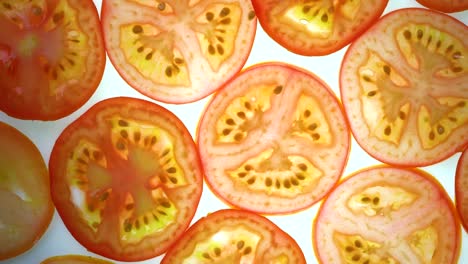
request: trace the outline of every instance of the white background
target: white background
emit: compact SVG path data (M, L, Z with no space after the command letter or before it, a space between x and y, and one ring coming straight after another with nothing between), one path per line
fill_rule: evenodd
M0 112L0 121L11 124L28 136L39 148L46 162L48 163L50 152L56 139L65 127L97 102L106 98L118 96L129 96L150 100L134 90L123 81L108 60L103 79L98 89L89 101L77 111L68 117L52 122L24 121L11 118ZM269 38L264 32L259 25L254 45L246 66L266 61L280 61L290 63L304 68L321 77L339 97L338 79L340 63L346 48L328 56L318 57L305 57L296 55L284 49ZM29 251L15 258L0 263L37 263L50 256L66 254L82 254L96 256L80 245L68 232L57 213L55 213L53 220L45 234L37 244ZM292 236L302 248L308 263L317 263L311 240L312 232L312 224L318 208L318 204L308 209L295 214L270 217L277 225ZM459 153L438 164L422 168L436 177L443 185L450 196L454 198L454 176L457 162L460 155ZM209 97L197 102L183 105L173 105L161 104L177 115L185 124L194 137L198 120ZM345 176L364 167L380 163L367 154L353 141L349 160L344 173ZM209 213L227 206L212 194L209 189L205 186L198 210L193 221ZM405 7L421 7L415 0L390 0L385 12ZM462 230L463 241L459 263L468 263L468 234ZM468 22L468 11L452 14L467 25ZM159 263L160 257L138 263ZM101 7L101 0L94 0L99 11Z

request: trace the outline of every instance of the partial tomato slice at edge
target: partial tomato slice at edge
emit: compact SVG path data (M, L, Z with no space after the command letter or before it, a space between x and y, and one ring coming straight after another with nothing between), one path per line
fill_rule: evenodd
M294 264L306 263L305 257L296 241L290 236L265 217L251 212L233 209L223 209L211 213L195 222L186 232L182 238L167 252L162 261L163 264L177 263L205 263L205 261L209 261L217 263L296 263Z
M64 223L75 239L90 251L115 260L130 261L144 260L162 254L179 237L188 226L198 205L202 190L202 171L196 148L192 138L182 122L173 114L161 106L139 99L124 97L117 97L104 100L96 104L64 130L55 143L49 162L53 200Z
M465 232L468 232L468 153L468 147L462 154L459 159L457 166L455 180L455 202L458 212L460 216L461 222L464 228Z
M324 201L319 210L313 225L313 243L317 258L323 263L355 262L416 263L457 263L460 254L461 242L460 226L453 203L441 184L431 175L419 169L407 169L380 165L362 169L345 178L329 195Z
M27 3L5 2L0 8L0 22L2 29L0 33L0 89L0 109L11 116L22 119L45 120L54 120L67 116L83 105L91 96L97 88L103 75L105 64L105 52L98 14L94 3L90 0L81 1L73 0L61 1L31 1Z
M252 2L257 14L260 24L270 37L282 46L294 53L307 56L328 55L344 47L361 34L381 16L389 0L380 0L370 3L361 0L353 1L285 1L263 0L254 0Z
M464 90L464 84L468 79L466 57L468 53L468 31L466 26L455 19L441 13L419 8L407 8L388 13L350 46L345 55L340 72L340 86L341 96L353 134L361 147L374 157L383 162L400 166L423 166L436 163L452 155L468 142L468 128L467 123L468 99Z
M0 260L9 259L25 252L32 248L43 235L47 229L52 219L54 211L52 200L50 196L50 187L47 167L43 158L38 149L28 137L15 128L5 123L0 122L0 240Z
M468 2L464 0L415 0L419 3L424 6L428 8L434 9L439 11L447 13L460 12L468 9Z
M50 257L42 261L40 264L110 264L114 263L106 260L84 255L59 255L61 256L56 256Z

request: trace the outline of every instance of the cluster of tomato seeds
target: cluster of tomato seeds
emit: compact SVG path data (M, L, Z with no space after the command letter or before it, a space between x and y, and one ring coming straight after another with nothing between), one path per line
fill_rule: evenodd
M461 245L460 223L467 230L466 181L468 100L466 96L468 35L466 25L444 14L427 9L409 8L382 15L389 0L373 0L372 4L354 0L337 3L309 0L298 3L271 1L193 1L103 0L101 22L91 1L61 0L49 2L0 0L0 96L0 110L14 118L32 120L56 120L71 114L89 99L101 80L105 59L104 45L113 66L129 85L149 98L168 103L190 103L212 95L200 118L196 135L191 135L177 117L157 104L129 97L112 98L98 103L64 129L55 143L49 162L49 170L52 201L37 198L24 183L14 177L20 170L0 155L0 196L3 202L0 217L0 260L12 258L30 249L46 229L53 204L73 237L91 252L116 261L138 261L160 256L163 263L305 263L308 252L291 237L263 215L295 214L321 202L313 224L312 241L316 258L322 263L458 263ZM286 63L270 62L243 69L254 40L257 18L264 31L281 46L298 55L328 55L348 45L340 70L340 101L320 78L307 70ZM433 165L462 150L455 177L455 200L451 200L436 178L414 167ZM388 165L369 167L340 179L347 163L352 135L367 154ZM238 208L214 211L190 225L200 202L203 176L212 192L228 206ZM465 2L417 0L422 5L443 12L467 11ZM108 264L107 260L77 255L63 255L44 259L41 264L69 262ZM10 154L11 145L1 137L0 142ZM39 223L30 223L31 228L24 228L31 218ZM1 124L0 135L10 129ZM41 174L35 166L29 172ZM35 152L29 145L26 155ZM11 210L20 205L23 211Z

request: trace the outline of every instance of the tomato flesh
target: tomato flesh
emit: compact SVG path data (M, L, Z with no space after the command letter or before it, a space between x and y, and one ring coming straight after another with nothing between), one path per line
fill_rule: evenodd
M318 259L323 263L381 263L457 263L460 251L461 238L459 225L453 203L441 185L430 175L422 171L380 166L365 169L352 175L339 184L326 199L319 210L314 226L313 240Z
M322 198L338 180L346 163L349 149L350 135L341 106L328 87L322 81L312 74L293 66L279 63L266 63L249 68L219 91L208 105L199 125L198 132L199 148L204 166L207 183L219 197L231 204L248 210L265 213L283 213L296 211L306 208Z
M433 164L444 159L457 151L468 142L468 98L464 86L468 79L468 66L466 58L468 43L468 28L458 21L446 15L423 9L400 9L387 15L350 46L346 54L341 68L340 81L342 99L354 136L363 149L380 161L396 165L421 166Z
M290 51L302 55L310 56L315 55L326 55L334 52L342 48L347 45L364 31L381 16L389 0L359 1L331 1L327 0L315 1L286 1L264 0L253 0L252 2L261 25L268 35L278 43Z
M105 53L97 10L92 1L67 0L53 1L39 1L3 1L0 7L0 74L0 109L9 115L21 119L54 120L67 116L79 108L89 99L96 89L101 79L104 70L105 60Z
M130 85L138 91L154 99L170 103L185 103L195 101L210 94L242 68L250 52L256 29L256 16L249 1L219 1L215 3L206 0L196 1L181 1L173 2L140 0L128 1L104 0L102 11L103 25L107 50L109 57L120 74Z
M306 263L304 256L298 244L286 233L265 217L245 211L230 209L225 209L211 213L191 226L177 244L168 251L161 263L165 264L172 263L294 263L298 264L302 263Z
M0 241L0 260L9 259L27 251L34 246L41 237L49 225L54 211L50 193L48 173L46 165L38 149L26 136L16 129L0 121Z
M468 232L468 153L466 149L460 157L457 167L455 182L455 196L456 206L463 226L466 232Z
M77 240L91 251L112 259L130 261L142 260L162 254L182 233L189 224L196 210L202 190L202 171L195 146L190 135L179 119L162 107L139 99L121 97L108 99L97 104L76 121L66 128L57 141L51 154L50 169L53 198L58 211L66 226Z

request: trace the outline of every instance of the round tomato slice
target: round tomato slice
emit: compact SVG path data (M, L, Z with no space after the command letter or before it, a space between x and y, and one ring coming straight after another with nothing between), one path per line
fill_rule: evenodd
M464 0L416 0L417 2L426 7L437 10L439 11L448 13L457 12L468 10L468 1Z
M136 90L147 96L160 101L171 103L186 103L198 100L214 92L221 85L241 70L251 50L256 30L256 16L250 1L234 1L220 0L215 2L208 0L186 1L132 0L103 0L102 17L107 52L113 64L122 77Z
M458 211L464 228L467 233L468 231L468 153L468 149L465 149L459 160L457 167L455 182L455 196L456 206Z
M56 256L50 257L42 261L41 264L112 264L112 262L105 260L100 259L89 256L77 255L63 255L61 256Z
M468 75L468 26L444 14L424 9L409 8L397 10L385 16L350 46L343 61L340 76L341 96L354 136L363 149L382 162L404 166L424 166L436 163L452 155L468 143L468 95L467 91Z
M161 262L162 264L181 263L292 263L297 264L306 263L305 258L299 246L294 239L265 217L246 211L231 209L225 209L214 212L199 220L189 228L182 238L169 250Z
M25 252L34 246L37 241L41 238L51 221L54 210L50 194L49 180L47 168L40 152L30 139L16 129L7 124L0 122L0 239L0 260L11 258Z
M381 16L389 0L375 0L371 2L359 0L349 1L340 1L322 0L316 1L308 0L296 1L288 0L284 1L270 0L252 0L259 21L262 27L269 36L278 43L290 51L297 54L309 56L316 55L326 55L334 52L346 46L364 31Z
M0 110L15 118L41 120L54 120L67 116L83 105L93 94L101 80L105 64L105 53L97 10L92 1L88 0L38 0L28 1L4 0L0 6Z
M340 183L326 199L319 210L313 229L313 241L317 257L323 264L332 263L437 263L456 264L459 256L461 240L460 227L452 201L443 188L432 176L420 170L405 169L383 166L364 169L354 174Z
M338 180L347 161L350 141L350 133L340 103L325 83L311 73L291 65L276 63L266 63L249 68L216 93L207 107L198 127L198 143L207 182L214 192L220 197L231 204L244 209L269 214L288 213L307 208L322 198Z
M175 241L180 237L189 224L196 210L202 191L202 169L196 148L191 136L181 121L174 115L164 108L155 104L134 98L119 97L105 100L98 103L65 129L55 143L49 163L53 200L65 225L74 237L90 251L115 260L134 261L146 259L162 254Z

